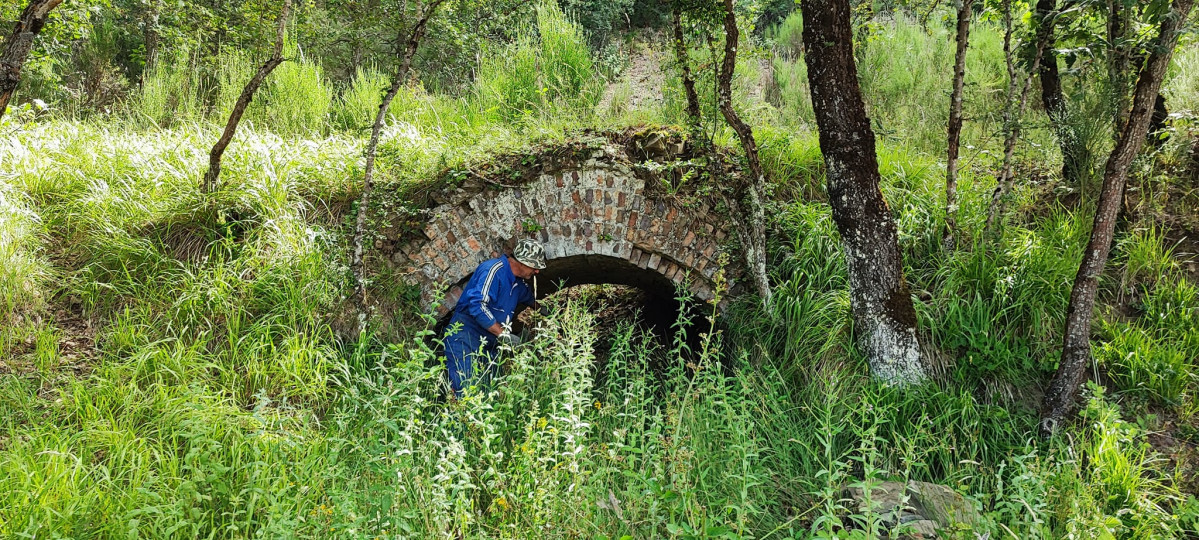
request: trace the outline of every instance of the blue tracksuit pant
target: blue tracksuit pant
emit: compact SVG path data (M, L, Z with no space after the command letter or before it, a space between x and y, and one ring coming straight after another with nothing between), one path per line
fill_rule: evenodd
M481 330L470 321L460 319L465 316L456 312L446 331L444 342L446 361L446 368L454 394L458 397L462 396L464 389L474 384L486 386L494 374L497 345L494 337L488 332Z

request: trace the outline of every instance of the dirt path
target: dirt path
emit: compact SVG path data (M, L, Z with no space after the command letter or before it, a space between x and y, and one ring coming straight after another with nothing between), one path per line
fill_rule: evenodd
M635 38L629 48L629 63L616 80L608 83L599 105L599 110L618 112L625 110L649 109L661 106L664 102L662 89L666 78L666 70L670 68L670 58L664 56L666 42L660 35L649 34Z

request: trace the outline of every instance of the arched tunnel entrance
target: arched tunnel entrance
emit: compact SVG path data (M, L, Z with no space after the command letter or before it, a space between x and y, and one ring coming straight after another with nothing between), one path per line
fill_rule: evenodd
M642 321L667 339L680 312L688 317L692 310L679 307L675 291L684 291L701 303L720 297L723 302L740 294L741 258L728 256L733 224L724 211L720 195L683 180L697 167L681 133L650 132L595 134L557 146L541 148L537 155L519 154L500 156L469 170L451 169L422 199L418 210L407 204L381 205L372 220L385 225L376 233L374 259L418 294L421 310L435 309L443 322L460 299L463 286L480 263L511 250L520 238L539 240L546 250L549 265L537 279L540 298L579 285L612 284L643 290L635 310ZM705 326L702 316L689 317L696 334ZM689 343L698 344L698 337L688 335Z
M583 298L583 308L594 310L599 337L596 354L602 360L608 334L622 323L630 323L650 332L661 345L669 347L677 339L683 339L693 351L698 348L703 301L682 297L674 282L654 270L640 267L623 258L602 255L582 254L547 260L547 267L532 280L539 302L562 305L567 300ZM513 332L525 332L531 318L526 310L513 323ZM471 276L466 275L448 289L449 297L456 298ZM436 335L441 335L452 316L452 310L440 317ZM684 335L677 335L679 316L692 323L683 327Z

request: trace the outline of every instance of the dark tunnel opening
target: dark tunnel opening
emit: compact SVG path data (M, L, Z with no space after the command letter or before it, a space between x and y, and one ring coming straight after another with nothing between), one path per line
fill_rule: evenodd
M654 270L642 268L622 258L603 255L577 255L550 259L534 281L538 300L553 304L568 299L585 299L587 309L595 310L598 337L595 349L597 364L602 364L606 358L612 332L623 322L629 322L650 332L659 344L668 349L679 337L685 340L692 351L699 350L700 334L707 331L706 310L700 308L707 304L697 301L679 301L674 282ZM531 319L531 310L524 310L513 324L513 332L523 332ZM680 313L690 324L686 325L683 336L675 336ZM439 337L453 314L448 313L441 319L436 331ZM465 276L455 285L464 286L471 276Z

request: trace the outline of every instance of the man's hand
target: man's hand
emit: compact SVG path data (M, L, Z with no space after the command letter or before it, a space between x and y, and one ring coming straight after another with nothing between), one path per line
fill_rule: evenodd
M519 336L516 335L509 332L504 332L497 336L497 342L502 345L506 345L510 347L515 347L520 344L521 340Z

